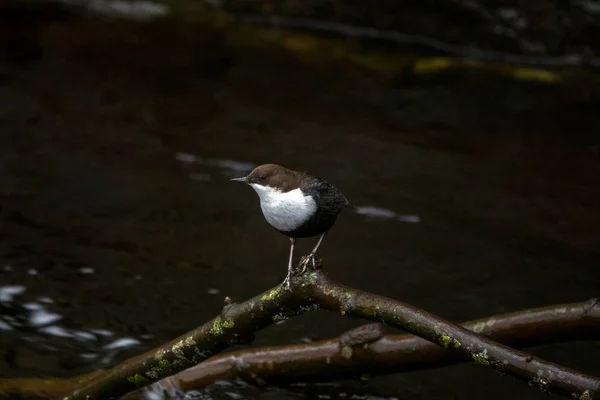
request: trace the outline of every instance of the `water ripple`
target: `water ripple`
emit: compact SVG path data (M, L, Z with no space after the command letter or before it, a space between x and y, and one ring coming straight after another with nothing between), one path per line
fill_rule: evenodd
M142 343L141 339L149 335L143 335L138 339L131 337L115 338L109 341L115 334L109 330L100 328L96 329L74 329L63 325L63 316L51 308L58 308L55 302L50 296L37 296L32 300L26 298L27 287L21 285L6 285L0 287L0 303L5 310L0 316L0 332L17 335L23 340L34 343L36 347L58 352L65 348L79 348L81 359L97 363L101 360L107 365L113 362L116 355L122 351L138 346ZM33 328L38 335L29 335ZM91 270L82 273L93 273Z
M410 223L419 223L422 221L418 215L406 215L398 214L391 210L384 208L372 206L355 206L355 212L360 215L362 215L373 218L390 219L394 219L398 221Z
M11 286L0 286L0 302L11 302L13 299L13 297L21 294L25 292L26 290L25 286L19 285L13 285Z
M139 345L142 343L138 340L133 338L127 337L123 337L125 338L120 338L116 340L105 346L104 347L105 350L125 349Z

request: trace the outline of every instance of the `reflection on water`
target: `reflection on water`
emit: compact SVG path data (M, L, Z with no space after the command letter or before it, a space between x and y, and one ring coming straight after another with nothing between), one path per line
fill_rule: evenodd
M337 387L329 385L299 384L291 385L292 391L284 391L275 387L266 387L258 388L240 380L232 381L220 381L203 391L188 391L184 393L173 380L166 379L142 389L144 400L160 400L166 398L187 400L239 399L247 399L251 398L266 399L302 399L337 400L399 400L399 397L375 395L367 389L356 387L352 392L340 391Z
M104 346L105 349L122 349L127 348L140 344L140 341L132 338L120 338Z
M43 305L36 303L26 303L22 305L23 309L30 311L28 322L29 326L38 327L48 325L61 319L60 315L47 311Z
M384 208L369 206L358 206L354 209L358 214L378 218L391 219L395 219L402 222L417 223L421 221L419 216L415 215L399 215L395 212Z
M12 301L14 296L21 294L27 289L23 286L19 285L14 285L16 286L4 286L0 287L0 302L10 302Z
M25 333L24 339L35 344L41 348L59 353L65 348L80 348L80 358L89 362L93 362L96 368L112 364L121 351L140 347L143 341L130 337L124 337L108 340L114 336L114 332L104 329L79 330L62 326L58 323L64 316L52 311L53 299L46 296L38 297L36 301L27 301L26 287L21 285L0 286L0 331L14 331L17 335L20 331ZM74 342L86 342L84 346L78 345ZM146 340L152 336L143 335Z
M103 16L125 18L131 20L144 21L148 21L167 16L169 11L167 5L156 2L140 0L129 1L125 0L58 0L68 5L81 7L83 5L90 11Z
M223 173L223 176L228 176L233 173L236 173L236 178L241 173L246 174L253 170L257 165L255 164L226 159L213 159L200 157L196 155L188 153L176 153L175 159L185 164L196 164L220 169Z

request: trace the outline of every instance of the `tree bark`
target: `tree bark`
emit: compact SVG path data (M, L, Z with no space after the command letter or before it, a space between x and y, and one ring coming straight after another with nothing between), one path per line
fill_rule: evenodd
M242 379L250 383L286 384L294 382L321 381L387 374L454 364L465 360L445 349L418 337L408 334L384 335L383 327L378 324L370 324L347 332L337 338L300 344L245 349L213 357L168 379L173 386L185 391L202 389L220 380ZM520 348L574 340L592 340L600 338L600 306L596 298L585 302L549 306L494 316L464 323L464 328L509 346Z
M484 366L495 369L535 385L545 391L586 399L598 397L600 388L600 379L573 370L508 347L470 331L425 311L402 302L343 286L329 280L321 270L315 270L292 278L290 291L280 285L243 303L227 305L219 316L196 329L156 349L122 363L78 388L63 399L70 400L119 397L137 388L142 387L195 365L231 345L250 340L252 333L274 323L313 309L322 308L398 327ZM348 358L355 356L353 351L347 352Z
M383 374L435 367L461 362L463 359L432 343L412 335L385 335L378 339L383 333L382 325L370 324L345 333L337 338L304 344L245 349L213 357L174 376L165 378L159 382L164 387L172 387L185 391L202 389L220 380L243 379L250 383L282 384L303 381L327 381L360 377L367 372L371 375ZM512 347L526 347L573 340L592 340L600 338L600 307L597 298L584 302L549 306L494 316L464 323L463 327ZM105 372L97 371L93 373L67 379L38 379L32 378L0 379L0 396L9 398L20 397L50 399L60 398L93 377ZM344 346L349 346L354 356L348 357L348 349Z

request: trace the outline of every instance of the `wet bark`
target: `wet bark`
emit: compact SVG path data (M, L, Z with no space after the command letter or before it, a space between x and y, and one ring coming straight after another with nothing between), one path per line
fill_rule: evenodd
M250 364L242 367L233 354L207 362L199 371L208 369L206 381L195 383L200 386L231 373L232 361L242 378L251 381L264 376L280 377L286 375L302 379L308 370L324 379L355 376L357 372L367 370L376 374L447 363L456 360L469 360L518 378L545 391L588 400L600 395L600 379L550 362L499 343L492 339L512 339L515 345L535 344L537 338L543 342L597 334L599 314L598 300L524 312L472 322L462 327L408 304L341 285L331 281L318 269L293 278L290 291L280 285L240 304L227 302L220 315L212 320L164 345L121 363L105 372L68 381L66 400L87 399L104 399L118 397L192 367L231 345L250 342L254 332L277 322L305 312L321 308L377 322L351 331L332 341L305 346L313 352L291 356L288 362L276 357L278 349L271 349L253 356L264 365ZM380 323L401 328L421 338L411 336L387 337ZM182 382L186 382L193 370L177 377ZM296 348L292 346L287 349L288 356Z
M241 304L228 304L219 316L196 329L154 350L122 363L74 391L67 399L107 398L119 396L195 365L231 345L250 340L252 333L276 322L313 309L321 308L387 324L404 330L454 352L483 366L495 369L536 385L543 390L569 396L597 397L600 390L600 379L592 377L511 348L477 334L434 315L405 303L340 285L329 280L322 271L314 271L292 279L290 291L280 285Z
M371 324L349 331L337 338L300 344L246 349L216 356L170 378L172 385L183 390L198 390L221 380L241 379L253 384L260 382L271 384L281 384L294 382L321 381L379 375L455 364L465 360L448 350L413 335L405 334L386 335L381 324ZM503 344L518 348L577 340L593 340L600 337L600 306L595 298L590 301L537 308L499 315L463 323L465 328Z

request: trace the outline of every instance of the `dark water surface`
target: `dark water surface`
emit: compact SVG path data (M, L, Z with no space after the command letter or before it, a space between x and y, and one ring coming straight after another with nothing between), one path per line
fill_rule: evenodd
M472 72L422 78L410 75L382 76L350 64L291 52L278 46L244 44L237 33L171 22L140 24L83 18L41 25L38 36L22 36L26 57L5 56L0 73L0 366L2 377L69 376L107 366L169 340L219 313L224 295L241 301L279 283L284 277L289 241L271 229L261 215L256 195L248 188L228 183L230 177L243 175L257 164L272 162L317 173L335 183L362 212L343 214L321 249L330 277L345 284L405 301L455 321L550 304L585 300L600 293L600 151L598 146L600 91L587 82L551 85L528 83ZM369 393L406 399L458 398L535 399L546 396L517 381L471 364L374 379L364 388ZM257 334L256 346L333 337L361 322L321 312L290 320ZM531 350L534 354L600 376L600 341L548 346ZM279 389L272 392L226 385L212 388L209 397L312 398ZM354 385L342 384L321 391L327 397L354 392ZM305 253L314 242L306 240L299 245Z

